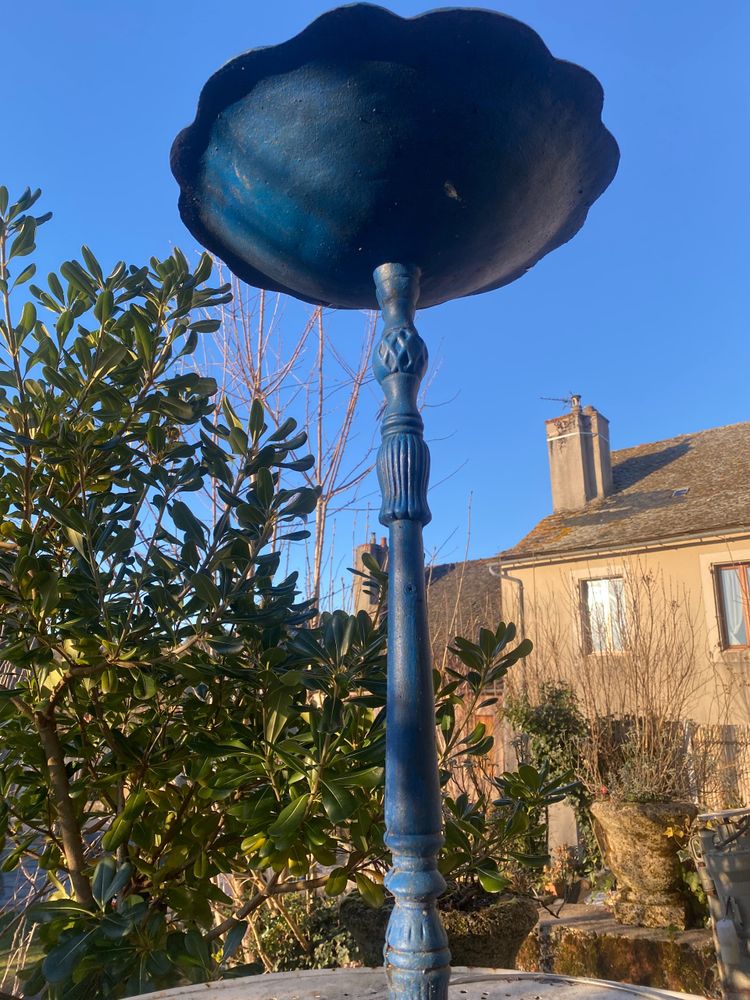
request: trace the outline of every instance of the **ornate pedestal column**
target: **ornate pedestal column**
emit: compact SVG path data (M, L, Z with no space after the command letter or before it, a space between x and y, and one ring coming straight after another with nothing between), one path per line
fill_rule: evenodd
M385 883L396 899L386 936L385 962L392 997L413 1000L443 1000L447 997L450 955L435 903L446 884L437 869L437 854L443 842L441 804L435 737L434 700L426 601L422 527L431 519L427 501L429 451L423 437L423 423L417 407L418 388L427 368L427 348L413 324L419 292L419 268L385 263L373 273L384 322L384 333L375 353L373 369L388 401L382 423L382 439L377 465L382 497L380 521L389 527L388 684L386 746L386 840L394 861Z
M180 214L191 232L244 281L328 308L373 309L373 278L386 325L373 365L387 400L378 465L383 501L380 520L390 528L389 639L386 788L387 842L394 858L387 884L395 899L385 954L392 1000L446 1000L449 953L435 904L445 885L436 867L442 832L421 528L430 518L426 497L429 458L417 405L418 388L427 366L427 351L413 324L415 310L507 285L577 233L591 206L614 177L619 157L616 143L601 122L602 89L593 75L553 56L530 27L491 11L455 8L404 19L370 3L355 3L324 14L291 40L244 53L223 66L204 86L194 122L179 134L172 148L171 167L180 184Z

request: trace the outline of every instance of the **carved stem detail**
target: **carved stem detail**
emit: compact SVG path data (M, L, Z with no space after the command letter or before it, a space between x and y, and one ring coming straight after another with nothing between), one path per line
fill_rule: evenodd
M385 330L375 353L373 369L387 399L377 466L382 498L380 521L389 526L388 677L386 740L386 842L393 855L393 866L385 881L396 900L386 935L385 960L392 1000L446 1000L450 973L447 939L437 911L436 900L446 886L437 868L437 855L443 842L441 803L435 739L434 702L426 601L422 527L431 519L428 505L429 451L423 437L423 423L417 407L418 388L428 366L427 348L413 325L419 290L419 269L403 265L384 264L373 272Z

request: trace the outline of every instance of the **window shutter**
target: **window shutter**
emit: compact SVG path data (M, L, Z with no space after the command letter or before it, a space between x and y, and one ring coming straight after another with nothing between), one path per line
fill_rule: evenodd
M578 621L581 652L585 655L591 654L593 650L593 644L592 640L588 606L587 580L582 580L578 582L578 600L579 610Z
M721 596L719 577L718 571L719 567L715 565L711 565L710 570L712 581L714 597L714 608L717 631L719 639L719 648L723 650L728 647L725 632L723 606Z

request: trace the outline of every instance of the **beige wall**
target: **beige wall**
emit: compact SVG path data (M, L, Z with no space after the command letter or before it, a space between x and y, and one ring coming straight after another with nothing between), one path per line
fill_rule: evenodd
M599 660L600 665L593 675L606 684L600 654L582 654L581 609L578 600L581 580L621 575L626 582L625 619L635 604L638 616L663 620L662 636L653 639L650 647L655 655L659 645L684 661L691 646L693 663L690 697L690 716L702 723L727 722L740 725L750 725L750 651L722 651L711 566L734 561L750 561L750 533L744 536L636 551L595 555L565 561L529 564L507 561L500 568L503 617L515 619L526 635L537 642L537 660L567 660L570 668ZM606 666L616 680L618 653L605 654ZM544 664L537 661L536 668L543 674ZM644 588L651 593L643 597Z
M576 690L586 715L647 714L654 703L658 719L687 720L697 724L696 736L712 746L711 753L734 775L734 786L744 801L750 797L750 650L722 650L712 568L723 563L750 561L750 533L743 536L687 543L670 547L596 555L564 561L530 564L503 562L499 569L503 619L516 621L523 633L534 641L536 648L526 662L513 668L510 685L527 685L533 694L545 680L567 682ZM624 617L630 633L624 652L586 653L582 627L581 580L618 576L625 581ZM708 793L706 799L715 808L725 807L725 803Z

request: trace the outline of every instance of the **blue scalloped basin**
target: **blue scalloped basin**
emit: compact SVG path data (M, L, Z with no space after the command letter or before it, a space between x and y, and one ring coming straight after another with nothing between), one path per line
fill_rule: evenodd
M553 57L536 33L518 21L494 12L446 8L406 20L378 7L360 4L329 11L285 44L248 51L225 65L204 86L195 121L178 135L172 148L172 169L181 187L180 212L189 230L246 282L317 303L346 308L376 308L371 272L383 262L415 264L422 270L420 308L498 287L519 278L544 255L569 240L581 227L592 204L612 181L619 159L618 145L601 122L602 88L589 72Z

